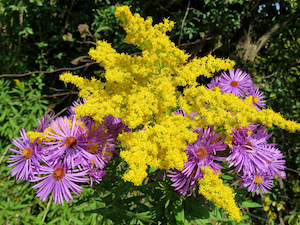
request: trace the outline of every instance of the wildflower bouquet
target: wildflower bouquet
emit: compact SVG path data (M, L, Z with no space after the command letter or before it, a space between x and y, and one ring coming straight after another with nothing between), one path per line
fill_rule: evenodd
M39 127L34 131L21 130L21 138L12 139L16 149L10 149L14 154L8 160L9 166L13 168L10 174L20 180L26 180L35 184L31 187L37 190L37 196L44 202L52 191L53 201L60 204L73 199L71 191L79 195L82 189L81 184L88 183L92 186L99 185L107 174L106 168L114 158L119 157L127 166L122 178L126 182L131 182L137 186L142 186L150 171L165 171L159 179L170 184L182 196L203 197L229 213L229 217L238 221L242 220L241 212L234 199L235 195L232 188L225 185L220 176L224 167L235 168L233 172L239 177L237 181L250 192L265 193L272 188L274 176L285 178L285 163L284 156L274 143L267 143L272 134L267 132L266 128L275 125L292 132L299 130L300 124L285 120L280 114L265 108L263 94L253 82L248 74L238 69L233 70L234 62L228 59L219 59L209 55L205 57L189 59L190 55L178 49L165 33L172 29L174 23L166 19L162 22L153 26L151 17L145 20L138 14L131 14L129 6L121 6L116 9L115 16L119 19L127 34L124 42L137 46L142 52L142 56L119 53L106 41L97 41L97 47L90 50L89 55L105 68L105 82L95 78L89 79L66 72L59 77L62 81L71 83L77 86L83 101L73 103L67 116L56 118L54 114L45 115L39 122ZM215 73L222 70L230 72L222 72L220 76L214 77L207 86L199 85L196 80L198 76L212 77ZM181 92L177 87L184 87Z

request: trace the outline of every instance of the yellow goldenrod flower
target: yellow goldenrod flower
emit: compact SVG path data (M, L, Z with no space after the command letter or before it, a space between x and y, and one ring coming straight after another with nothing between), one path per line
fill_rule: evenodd
M216 207L221 208L229 213L229 217L233 219L236 219L239 223L242 219L240 210L235 201L234 198L235 195L230 187L226 186L224 186L222 179L219 178L219 175L215 174L212 170L207 167L203 168L201 168L204 173L203 178L199 180L199 194L202 194L205 198L213 203Z

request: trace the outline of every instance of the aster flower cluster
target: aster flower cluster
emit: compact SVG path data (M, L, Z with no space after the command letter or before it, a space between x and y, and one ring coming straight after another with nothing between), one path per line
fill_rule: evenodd
M76 119L74 110L76 106L83 104L82 102L74 102L69 111L69 116L59 117L55 118L55 113L46 114L38 121L39 125L35 132L25 132L23 127L20 138L16 137L12 142L17 149L9 148L16 155L11 155L7 162L9 167L13 167L11 173L12 177L16 175L16 179L36 183L32 188L37 189L37 196L40 200L45 201L52 191L54 203L64 204L64 199L68 202L73 199L70 190L76 194L79 195L83 188L78 184L83 183L88 183L92 186L94 182L99 183L106 174L105 166L113 156L115 149L116 139L121 132L125 131L129 131L120 119L109 116L105 117L102 124L97 123L92 119L88 117Z
M274 143L267 143L267 140L271 137L271 133L266 132L265 126L251 124L249 127L242 127L240 130L232 129L233 142L231 146L224 144L221 138L221 133L216 132L214 127L203 129L196 128L194 132L198 134L197 142L192 143L188 143L185 152L189 157L182 170L170 170L168 174L176 190L184 196L188 193L195 196L195 188L198 182L203 176L203 168L208 168L215 172L215 174L220 174L223 168L219 162L225 162L229 164L229 167L235 167L235 172L240 173L242 187L248 187L248 192L256 192L258 195L260 189L262 193L267 193L267 189L271 189L273 185L273 180L275 176L285 178L285 163L284 156ZM223 156L219 156L221 151Z
M195 195L195 189L197 182L203 178L203 168L209 168L217 174L220 174L223 167L219 164L222 161L229 164L229 167L235 167L235 172L240 173L241 187L248 187L248 192L265 193L272 188L275 175L285 178L285 162L284 157L280 150L276 148L276 144L267 142L272 135L266 131L266 126L251 123L247 128L243 126L238 129L231 128L232 131L231 136L233 141L229 144L224 144L224 138L221 138L222 134L217 132L215 126L204 129L198 127L193 131L198 134L197 141L192 143L188 143L185 152L189 157L182 170L170 170L168 174L176 190L181 194L185 196L189 190L189 195ZM214 77L207 86L209 89L213 89L217 86L221 88L221 92L235 95L241 98L252 95L253 99L252 107L258 109L264 106L263 93L260 93L258 87L254 85L249 75L238 69L236 71L230 70L228 76L224 71L220 76ZM179 109L173 113L188 116L183 110ZM189 117L195 117L198 113L191 113ZM226 151L222 158L218 153Z

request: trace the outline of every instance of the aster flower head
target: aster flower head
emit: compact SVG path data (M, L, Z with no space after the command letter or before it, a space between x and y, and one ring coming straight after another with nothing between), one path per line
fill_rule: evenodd
M40 165L39 161L41 160L40 154L39 153L41 149L41 144L37 145L36 141L33 143L31 143L29 138L26 135L24 128L22 128L21 132L20 130L21 135L21 139L17 137L16 138L12 140L12 142L18 149L9 148L11 152L16 153L16 155L10 155L10 157L7 162L8 163L9 163L8 167L16 166L12 169L11 173L11 177L12 176L16 175L16 179L19 180L29 180L33 175L34 171L39 171Z
M264 93L259 91L259 87L257 85L253 85L255 86L251 87L247 93L247 96L252 96L252 106L256 108L259 112L261 109L262 108L264 108L266 100L263 100L263 95Z
M176 109L178 110L174 111L174 114L177 115L182 115L183 117L187 116L187 113L185 112L181 109Z
M242 97L243 97L244 93L247 93L250 88L251 88L253 83L252 82L251 78L247 73L242 71L238 68L235 72L234 69L233 69L229 71L229 75L223 71L220 78L219 79L219 86L221 87L221 91L224 93L232 93L237 96Z
M195 191L194 189L197 183L197 179L201 179L203 176L203 172L200 167L208 167L218 173L223 167L214 161L219 161L223 159L223 157L216 156L216 152L225 150L225 145L219 134L214 131L214 127L211 127L207 129L200 129L198 127L195 131L198 135L197 141L193 143L189 143L185 151L188 156L188 161L185 163L182 171L169 171L168 175L173 183L172 185L178 192L184 196L188 193L188 190L190 190L190 195L195 195Z
M277 175L280 177L285 178L285 172L282 170L285 170L286 166L285 167L286 160L284 160L284 156L280 150L274 146L270 145L265 148L265 153L271 160L267 162L268 166L267 165L268 171L266 171L274 176Z
M235 172L240 172L241 171L245 174L255 174L261 171L266 172L273 171L277 172L279 169L283 169L282 165L283 161L281 161L282 155L279 154L273 149L275 144L268 144L267 139L272 135L265 132L265 126L260 126L252 125L248 127L243 127L238 130L233 129L233 133L232 134L233 138L233 142L231 148L232 154L227 157L226 162L232 162L228 167L236 166ZM273 156L272 152L276 153ZM277 163L276 160L280 160Z
M47 197L52 191L53 195L53 199L55 203L64 204L64 198L68 203L70 199L73 200L72 194L71 194L70 190L74 192L78 196L83 188L75 183L83 183L88 182L88 178L85 178L88 172L87 170L81 171L71 169L65 165L64 165L59 162L54 165L43 165L41 166L39 174L46 175L41 177L39 176L35 176L29 181L34 182L39 182L31 188L38 189L36 196L42 201L46 201Z
M48 161L56 161L64 157L63 162L68 167L74 168L74 162L76 158L82 159L84 158L88 159L92 156L86 150L87 144L85 138L86 129L85 125L81 120L74 117L71 120L67 117L59 117L52 122L49 129L47 129L48 133L44 135L49 138L53 139L56 141L48 142L44 142L45 147L44 153Z
M103 169L108 161L112 158L115 147L114 149L115 142L114 135L108 131L107 132L107 127L103 124L97 124L91 120L88 121L87 130L87 134L85 139L86 141L87 147L85 151L89 154L89 160L93 160L93 164L97 167L101 169Z
M212 78L210 82L210 83L207 84L207 88L209 89L213 89L214 87L218 87L220 82L219 79L220 81L220 76L216 76Z
M106 175L107 171L103 170L100 170L96 168L92 169L88 172L88 175L90 179L91 186L93 185L93 181L94 181L99 184L102 180L102 178Z
M219 171L223 167L214 161L220 161L224 158L215 155L219 151L225 151L225 145L220 137L220 133L215 133L214 126L207 129L201 129L197 128L195 131L198 135L197 141L193 143L189 143L187 148L185 151L189 157L187 162L185 163L184 168L182 172L188 176L192 175L199 179L203 177L203 172L200 167L209 167L215 171Z
M244 187L248 187L248 191L251 192L256 192L257 196L259 194L259 190L261 190L262 193L268 193L267 189L271 190L273 186L273 178L275 177L270 174L265 172L257 172L259 173L251 174L247 174L243 175L241 179L238 179L242 181L242 186Z

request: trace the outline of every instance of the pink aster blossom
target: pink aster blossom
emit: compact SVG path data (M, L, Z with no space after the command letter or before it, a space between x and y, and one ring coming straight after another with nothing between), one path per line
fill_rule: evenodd
M183 117L187 116L187 113L182 110L183 109L179 109L173 112L175 113L173 114L178 115L182 115ZM189 116L192 118L197 116L197 112L191 112Z
M238 68L235 72L233 69L229 71L229 75L223 71L220 78L219 79L219 88L220 86L222 92L225 93L232 93L237 96L242 97L244 96L244 93L248 92L248 91L252 86L252 82L251 78L247 73L242 71Z
M14 139L12 139L12 142L18 149L9 148L11 152L16 153L16 155L10 155L10 157L7 162L8 163L9 163L8 167L16 166L11 170L11 176L12 176L16 175L16 179L19 180L25 180L23 179L29 180L33 175L34 171L39 171L40 165L39 161L41 158L39 152L41 148L41 144L37 145L36 140L34 143L30 143L30 139L28 138L24 129L23 127L21 131L20 130L21 135L21 139L17 137Z
M35 176L29 181L34 182L39 182L31 188L38 189L36 197L37 195L41 201L45 201L52 190L53 195L53 199L55 203L64 204L64 198L68 203L70 199L73 200L72 194L71 194L70 190L74 192L78 196L83 188L75 183L83 183L88 182L88 178L85 177L88 172L87 170L81 171L70 169L64 165L59 162L58 164L54 165L41 165L40 170L38 174L43 174L41 175L47 174L44 176Z
M92 160L96 167L103 169L108 161L112 158L113 153L115 149L114 147L115 143L114 135L112 133L108 132L105 125L101 124L97 126L92 120L88 121L87 129L88 131L86 136L85 139L87 145L85 151L89 153L90 158L89 156L88 160Z
M247 96L252 96L252 106L256 108L259 112L261 109L262 108L264 108L266 100L263 100L263 92L261 92L259 91L259 87L256 85L253 86L255 87L251 87L247 93Z
M259 172L255 174L251 174L243 175L241 179L240 179L243 183L242 182L243 187L248 187L247 191L248 190L250 192L256 192L257 196L259 194L259 190L261 190L262 193L268 193L267 189L271 190L273 186L273 176L267 173L263 172Z
M126 124L122 123L121 119L119 118L115 118L114 116L110 115L105 117L104 116L105 125L107 129L107 133L108 132L112 134L114 138L117 138L120 133L125 132L129 132L133 131L129 128L128 128Z
M76 117L76 114L75 109L79 106L85 105L83 104L86 102L87 98L85 98L85 100L84 98L82 102L80 99L76 101L73 101L72 104L69 109L68 112L70 118ZM84 121L89 118L88 116L85 116L80 119Z
M200 167L208 167L215 171L216 173L224 167L216 163L226 158L215 155L220 151L225 151L225 145L219 134L214 131L214 127L211 127L207 129L201 129L197 128L194 132L198 134L198 139L193 143L188 143L187 149L185 151L188 156L188 161L185 163L182 171L169 171L168 175L173 183L172 186L183 195L186 195L190 187L190 196L191 194L195 195L193 190L197 182L195 181L203 177L203 172Z
M50 112L48 115L45 111L45 114L43 115L41 121L39 118L38 121L39 125L37 129L34 131L38 132L42 132L47 128L54 118L55 117L55 113L54 112Z
M93 168L95 169L91 169L88 173L88 175L90 179L91 186L93 186L93 181L94 181L99 184L102 180L102 178L106 175L107 171L96 169L98 168Z
M280 170L285 168L285 160L283 160L283 156L279 150L274 147L277 144L271 143L267 143L268 138L273 134L268 134L265 130L265 126L252 125L248 127L243 127L238 130L233 129L233 142L231 148L231 155L227 156L226 162L231 162L230 167L234 166L236 167L235 171L238 172L242 171L244 175L251 174L257 174L258 172L273 173L280 173Z
M220 77L221 76L216 76L212 78L210 82L210 83L207 84L207 89L213 89L214 87L218 87L220 82L219 83Z
M225 158L216 155L217 152L225 150L225 144L223 143L223 139L220 138L220 134L214 132L214 126L207 129L201 129L197 128L195 131L198 135L197 141L193 143L188 143L188 147L185 151L189 157L187 162L186 162L182 171L185 175L190 176L193 172L195 177L199 179L203 177L203 172L200 167L210 167L211 170L218 171L224 167L215 162L225 159Z
M267 167L267 172L272 175L275 176L276 174L280 177L285 177L285 172L282 170L285 170L286 166L285 167L286 160L284 160L284 156L282 152L277 148L273 146L268 146L264 149L265 151L265 153L271 160L267 162L268 166Z
M55 140L56 141L48 142L44 142L45 148L44 153L46 156L46 160L50 162L59 160L63 158L63 163L68 167L74 168L74 161L78 158L83 160L91 158L92 156L87 150L86 152L87 147L87 143L85 138L86 128L83 122L81 124L81 120L74 117L70 120L66 117L59 117L52 122L50 127L52 131L47 132L50 134L44 136ZM70 127L69 120L71 124Z

